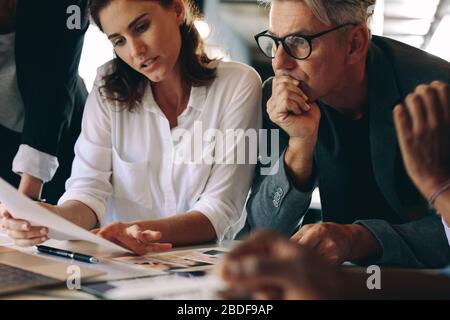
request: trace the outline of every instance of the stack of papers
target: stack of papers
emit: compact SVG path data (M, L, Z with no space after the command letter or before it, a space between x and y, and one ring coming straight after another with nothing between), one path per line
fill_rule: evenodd
M130 251L96 235L74 224L39 205L22 194L17 191L16 189L0 178L0 202L11 214L15 218L29 221L33 225L47 227L49 230L49 237L58 240L83 240L97 244L109 252L116 253L129 253Z

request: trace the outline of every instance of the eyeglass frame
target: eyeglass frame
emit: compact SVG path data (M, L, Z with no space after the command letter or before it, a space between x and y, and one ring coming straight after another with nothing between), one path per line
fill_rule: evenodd
M350 25L355 26L358 24L356 23L346 23L325 31L312 35L304 35L297 33L289 34L283 37L277 37L273 35L267 33L268 29L254 36L256 42L260 50L266 57L274 60L275 56L272 57L267 55L260 45L258 39L264 36L272 39L276 44L278 49L281 42L283 48L288 55L293 58L297 60L304 60L308 59L311 55L313 50L312 41L313 40L322 36ZM291 53L289 48L285 41L288 37L300 37L304 39L308 42L309 48L309 54L304 58L300 58L296 57Z

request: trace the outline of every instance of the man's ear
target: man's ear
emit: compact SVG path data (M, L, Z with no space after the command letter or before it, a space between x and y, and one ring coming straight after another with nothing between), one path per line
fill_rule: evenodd
M185 7L184 0L174 0L173 5L177 17L177 21L179 25L183 24L185 21L186 16L186 12Z
M358 25L348 32L347 43L347 62L350 64L354 64L358 63L361 59L365 59L367 50L370 42L369 32L368 28L362 25Z

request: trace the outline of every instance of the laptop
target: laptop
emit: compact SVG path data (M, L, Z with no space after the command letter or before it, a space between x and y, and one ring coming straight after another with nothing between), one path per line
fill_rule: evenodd
M36 255L24 253L14 249L6 247L0 247L0 295L9 294L31 289L57 285L65 285L70 273L68 272L70 264L57 261ZM89 278L105 274L105 272L90 269L84 267L80 267L81 275L82 279Z
M31 289L59 284L62 282L60 280L48 277L29 271L4 264L0 262L0 295L3 295L21 291Z

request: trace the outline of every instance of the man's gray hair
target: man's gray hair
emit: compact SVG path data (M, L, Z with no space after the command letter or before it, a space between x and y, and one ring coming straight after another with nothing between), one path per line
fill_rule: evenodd
M327 25L341 25L347 23L360 23L369 26L369 19L373 14L376 0L262 0L261 2L269 4L274 1L303 1L312 11L315 16L322 22Z

